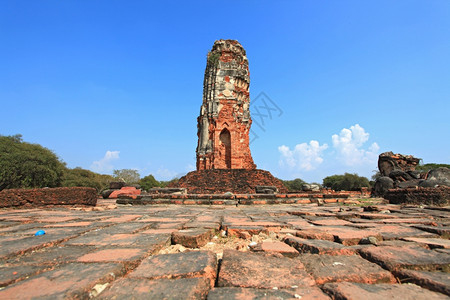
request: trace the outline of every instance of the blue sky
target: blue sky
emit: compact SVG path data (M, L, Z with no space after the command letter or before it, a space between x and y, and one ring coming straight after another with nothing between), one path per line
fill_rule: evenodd
M450 0L418 1L192 1L0 1L0 135L22 134L25 141L38 143L54 151L70 167L81 167L110 175L113 169L134 168L143 176L153 174L157 179L166 180L195 169L196 121L202 100L202 85L207 53L216 39L237 39L247 51L251 76L251 111L253 119L251 151L258 168L265 169L283 179L301 178L307 181L321 182L325 176L350 172L370 177L375 169L378 153L389 151L422 157L424 163L450 163L450 147ZM270 118L262 100L276 110ZM257 111L266 113L267 117L254 116Z

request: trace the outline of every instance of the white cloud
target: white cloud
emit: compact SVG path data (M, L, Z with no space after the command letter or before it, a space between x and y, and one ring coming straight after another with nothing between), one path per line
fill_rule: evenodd
M102 159L93 162L90 167L92 171L102 173L111 172L114 168L111 162L119 159L119 155L120 151L109 151L108 149Z
M298 177L310 182L314 181L319 182L325 177L335 174L356 173L362 176L370 177L373 170L377 168L377 161L380 148L376 142L369 144L369 133L362 127L358 124L343 129L337 134L331 136L332 147L329 148L325 142L322 146L317 140L312 140L308 143L303 143L296 145L293 150L284 145L278 147L280 154L280 176L283 178L294 178Z
M343 164L347 166L357 166L371 164L377 161L379 148L378 143L372 143L367 149L363 149L363 145L368 141L369 135L358 123L348 129L346 128L342 129L340 133L332 135L332 143L337 152L337 159Z
M277 148L281 154L280 166L286 166L291 169L307 171L313 170L317 168L323 161L322 155L323 151L329 148L327 144L320 145L318 141L312 140L308 143L297 144L292 151L288 146L283 145Z

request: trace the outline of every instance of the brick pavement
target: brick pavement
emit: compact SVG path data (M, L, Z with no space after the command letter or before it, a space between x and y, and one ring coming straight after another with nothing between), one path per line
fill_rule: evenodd
M96 207L56 207L0 210L0 299L100 298L105 299L270 299L382 299L390 298L409 299L447 299L450 295L450 252L449 247L450 208L405 207L381 204L367 207L332 204L321 206L311 204L235 206L227 205L171 205L123 206L103 201ZM39 230L45 230L46 234L41 236L33 235Z

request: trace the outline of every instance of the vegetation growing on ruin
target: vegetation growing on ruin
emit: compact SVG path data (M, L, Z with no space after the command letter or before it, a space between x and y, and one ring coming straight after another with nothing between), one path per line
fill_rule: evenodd
M218 65L219 57L220 59L221 53L219 52L215 52L217 53L213 53L209 55L208 60L210 63L216 66Z

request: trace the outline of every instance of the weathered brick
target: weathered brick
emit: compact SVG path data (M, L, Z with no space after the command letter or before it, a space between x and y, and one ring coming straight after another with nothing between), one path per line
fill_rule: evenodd
M288 236L284 240L284 242L298 250L301 253L323 254L334 255L350 255L356 253L356 250L342 245L342 244L337 243L325 240L305 239L297 237Z
M36 265L5 265L0 267L0 287L3 287L18 281L25 279L34 275L45 271L51 268L51 267L47 265L42 266Z
M190 300L205 299L210 289L209 279L201 278L160 279L154 280L135 278L121 278L113 283L103 292L99 295L98 299L114 299L118 300L137 299L188 299Z
M339 282L344 281L366 283L396 283L395 279L391 273L383 269L379 266L364 259L357 255L341 255L337 256L312 254L304 254L299 257L306 269L314 278L317 284L322 284L330 282Z
M394 272L395 276L399 277L403 283L413 283L428 289L438 292L443 293L450 296L450 273L438 272L418 271L402 269Z
M172 233L172 244L180 244L185 247L194 248L203 247L206 243L210 241L214 233L214 229L202 228L196 229L190 229L180 230Z
M294 259L283 257L277 257L261 253L240 252L233 250L224 250L221 268L219 273L218 286L221 287L227 286L244 287L265 288L270 289L275 288L287 288L295 285L300 287L310 286L314 284L314 280L305 272L303 264L298 259Z
M77 259L78 262L134 262L142 260L147 255L147 249L131 248L114 248L112 249L103 249L91 252L82 256Z
M310 222L315 225L330 226L340 226L352 224L353 223L344 220L338 219L318 219L320 220L315 220Z
M202 277L209 279L212 288L216 279L217 265L217 259L215 254L209 251L191 251L193 252L188 252L169 254L165 254L152 256L144 260L133 272L129 274L129 278L138 278L157 279L166 278L170 279Z
M449 299L445 295L427 290L413 284L368 284L358 283L343 282L339 283L327 283L321 288L334 299L377 299L381 300L388 299L409 299L420 300Z
M331 299L317 287L313 286L314 287L293 288L276 290L270 289L245 288L237 287L217 287L211 290L208 294L207 300L220 300L243 299L291 299L314 300L327 300Z
M443 253L418 247L406 247L384 246L378 247L369 247L361 250L360 252L362 256L371 261L375 262L392 271L404 268L418 270L445 270L450 271L450 256Z
M257 252L276 253L280 254L284 256L294 258L292 257L296 257L300 254L299 253L295 248L291 247L285 243L277 241L264 241L260 243L259 243L254 247L252 247L252 251Z
M122 276L125 272L125 268L120 264L109 263L103 264L93 264L71 263L49 271L48 271L11 285L0 291L0 298L5 299L22 299L51 298L55 299L68 298L88 298L91 290L96 284L110 282L119 276Z
M439 238L427 238L409 237L405 237L407 238L403 238L403 240L427 245L431 248L441 248L450 249L450 240Z

